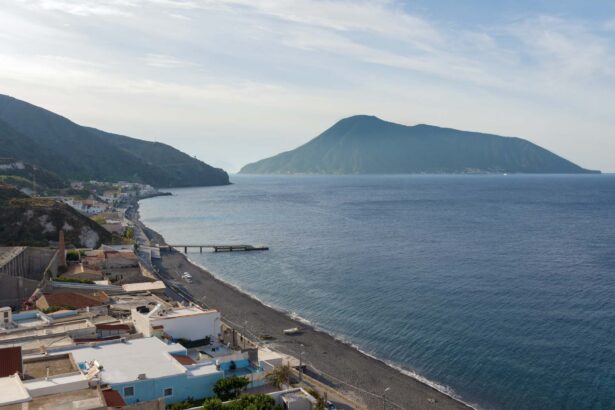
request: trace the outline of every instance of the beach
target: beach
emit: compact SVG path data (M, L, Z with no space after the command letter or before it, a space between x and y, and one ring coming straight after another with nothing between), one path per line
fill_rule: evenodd
M220 310L224 319L238 325L240 332L245 325L247 336L253 335L275 350L298 357L303 352L303 361L308 364L307 374L322 381L323 373L328 384L370 409L383 408L382 392L389 388L386 394L388 408L421 409L466 409L470 407L455 399L416 379L405 374L381 361L364 354L355 348L305 323L293 319L284 313L267 306L236 288L216 278L205 269L190 262L186 255L175 250L161 252L161 260L155 261L155 265L163 279L174 282L208 307ZM153 243L164 244L164 239L154 231L140 224ZM294 336L284 335L283 330L294 327L301 327L302 333ZM193 282L188 284L179 280L179 273L188 272L193 276Z

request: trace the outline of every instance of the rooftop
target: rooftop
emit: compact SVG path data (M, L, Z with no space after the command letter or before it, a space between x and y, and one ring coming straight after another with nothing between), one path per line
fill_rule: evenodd
M72 331L90 328L94 328L93 324L87 319L73 316L71 321L67 321L51 324L41 322L37 328L21 328L11 332L4 333L0 333L0 343L6 343L18 339L17 343L21 344L29 338L32 340L38 337L56 335L60 336Z
M57 292L43 295L49 306L69 306L81 309L88 307L103 305L108 299L107 295L102 292L98 292L91 294L85 294L74 292Z
M31 397L18 376L13 375L13 376L4 377L0 378L0 392L3 392L0 396L0 406L6 406L31 401Z
M153 282L145 282L125 284L121 286L125 292L135 292L146 291L161 290L166 288L164 282L160 281L155 281Z
M96 329L99 330L119 330L130 331L131 327L127 324L121 323L103 323L101 324L96 324Z
M48 376L54 376L76 372L78 369L69 354L64 354L62 355L53 355L36 358L26 359L24 362L24 379L29 379L44 378ZM46 373L48 369L50 373Z
M140 375L145 374L147 378L160 378L180 374L186 371L184 367L172 358L170 354L186 354L186 349L178 344L168 345L156 338L143 338L88 347L81 347L69 350L77 363L89 363L95 360L104 368L100 374L103 381L107 383L122 383L137 380Z
M181 364L185 366L192 365L196 364L196 361L191 358L192 357L186 356L176 355L172 357L179 362Z
M81 410L100 409L106 407L103 396L99 390L90 388L83 389L70 392L60 393L38 397L29 403L29 410L47 410L51 409L58 410L72 410L76 409Z
M104 396L106 403L107 407L122 407L126 406L126 404L123 399L121 395L116 390L110 389L108 390L103 390L102 392Z
M149 308L149 312L147 311L140 312L137 310L140 313L151 318L161 319L168 318L184 317L189 316L200 315L219 314L218 310L212 309L208 309L206 310L196 306L167 308L161 305L158 305L152 308Z

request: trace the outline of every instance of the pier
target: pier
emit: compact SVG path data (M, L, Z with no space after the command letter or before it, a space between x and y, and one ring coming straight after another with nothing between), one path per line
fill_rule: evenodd
M184 244L171 244L167 247L172 248L184 249L184 253L187 253L189 248L198 248L200 253L202 253L204 248L207 249L207 248L212 249L216 252L222 252L245 251L264 251L269 250L269 246L258 246L241 244L235 245L212 245L208 244L204 245Z

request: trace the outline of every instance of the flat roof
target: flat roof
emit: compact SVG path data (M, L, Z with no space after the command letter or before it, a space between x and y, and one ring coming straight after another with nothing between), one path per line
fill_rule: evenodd
M77 372L78 368L76 367L69 354L64 354L62 355L52 355L28 359L24 360L23 368L24 378L26 379L31 378L35 379L40 378L44 378L47 376L54 376Z
M155 312L153 310L149 313L145 315L153 319L159 319L200 315L220 313L214 309L208 309L206 310L196 306L191 306L189 307L182 307L174 308L167 310L162 314L160 310Z
M76 372L71 374L64 374L53 376L29 380L24 381L24 385L27 386L28 390L33 391L52 388L63 385L70 385L81 382L86 388L88 382L86 376L79 372L79 373Z
M125 292L134 292L152 290L160 290L166 288L164 282L160 281L156 281L152 282L146 282L126 284L122 285L122 287Z
M187 367L188 372L188 376L192 377L196 377L206 375L215 374L217 373L224 374L223 370L218 370L215 364L211 363L207 363L203 364L198 364L191 366Z
M29 410L67 409L71 409L87 410L94 409L98 410L106 407L104 399L101 394L97 389L89 388L79 390L36 397L29 404Z
M185 373L186 369L170 355L173 354L186 354L186 349L179 344L168 345L157 338L150 337L106 344L96 346L80 347L70 350L76 363L91 362L95 360L104 368L99 374L105 383L123 383L137 380L139 375L145 374L146 378L160 378Z
M0 378L0 392L3 392L0 396L0 406L15 404L31 401L32 399L30 395L24 386L21 380L18 376L11 376Z
M26 327L21 329L19 328L11 332L0 334L0 341L9 341L15 339L26 340L26 338L32 338L48 336L55 334L56 335L62 335L75 330L91 328L94 329L94 325L88 320L84 318L80 320L78 317L72 316L69 321L48 325L45 321L46 326L39 328L34 328Z

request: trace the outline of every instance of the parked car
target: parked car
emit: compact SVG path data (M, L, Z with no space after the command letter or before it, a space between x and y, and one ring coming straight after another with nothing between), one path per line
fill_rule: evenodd
M330 410L337 410L337 408L333 402L327 400L325 404L327 409Z

